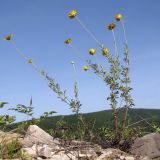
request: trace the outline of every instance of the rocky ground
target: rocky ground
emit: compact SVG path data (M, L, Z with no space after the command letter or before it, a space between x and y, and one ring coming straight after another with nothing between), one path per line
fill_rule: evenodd
M4 141L5 138L7 144L18 137L16 136L20 137L18 139L21 145L25 156L24 156L26 160L33 160L37 159L39 160L43 159L50 160L160 160L160 134L158 133L154 133L148 134L141 138L136 139L130 150L130 153L126 153L118 149L109 148L107 149L103 149L98 145L91 145L90 143L77 141L65 142L59 139L55 139L43 130L37 126L35 125L30 125L24 137L15 133L7 133L1 132L0 135L0 141Z

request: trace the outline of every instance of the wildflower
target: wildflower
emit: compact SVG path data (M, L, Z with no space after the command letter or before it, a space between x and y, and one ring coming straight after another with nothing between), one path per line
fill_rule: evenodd
M123 14L118 13L115 17L116 20L119 21L121 20L123 16L121 15Z
M32 63L33 62L32 58L29 58L28 61L28 63Z
M113 30L116 26L116 24L115 23L111 23L107 26L108 30Z
M92 55L93 55L97 52L96 51L94 48L90 48L89 50L89 54Z
M86 71L89 69L87 65L83 65L85 66L83 68L85 72Z
M77 13L77 11L75 10L71 10L68 15L68 17L72 19L76 17Z
M3 39L9 41L9 39L10 41L13 36L13 34L10 34L8 35Z
M66 44L70 44L71 42L71 38L69 38L65 40L64 43Z
M102 54L103 56L107 56L109 53L109 52L108 48L103 48L102 50Z

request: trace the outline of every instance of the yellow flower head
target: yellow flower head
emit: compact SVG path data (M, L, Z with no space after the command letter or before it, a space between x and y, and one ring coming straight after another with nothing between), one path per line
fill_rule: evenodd
M72 19L76 17L77 13L77 11L75 10L71 10L68 15L68 17Z
M10 34L8 35L3 39L9 41L9 39L10 41L13 36L13 34Z
M102 54L103 56L107 56L109 53L109 52L108 48L103 48L102 50Z
M96 51L94 48L90 48L89 50L89 54L92 55L93 55L97 52Z
M115 23L110 23L107 27L109 30L113 30L116 26L116 24Z
M28 63L32 63L33 62L32 58L29 58L28 61Z
M83 68L85 72L86 71L89 69L87 65L83 65L85 66Z
M66 44L70 44L71 42L71 38L69 38L65 40L64 43Z
M116 20L119 21L121 20L123 16L121 15L123 14L118 13L115 17Z

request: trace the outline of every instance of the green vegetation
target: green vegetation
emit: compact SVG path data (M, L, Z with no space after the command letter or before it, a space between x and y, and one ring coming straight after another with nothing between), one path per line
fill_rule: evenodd
M139 126L139 127L143 128L147 131L155 131L154 126L154 124L160 124L160 109L142 109L136 108L138 109L130 109L128 115L129 113L129 123L128 127L135 127L135 128ZM48 117L43 120L42 119L38 125L39 126L46 131L52 130L56 129L57 125L57 123L61 120L62 120L67 123L62 124L65 126L65 125L72 126L76 126L77 122L77 120L76 115L72 114L74 115L66 115L52 116ZM112 126L112 110L108 110L104 111L100 111L96 112L88 113L83 114L84 118L88 120L95 120L95 124L94 126L95 128L99 128L109 125L107 126ZM9 125L7 129L8 131L14 129L18 127L18 126L21 122L19 123L14 123L11 125Z
M11 142L7 143L5 140L5 139L1 141L0 146L0 158L5 159L12 159L19 158L23 159L25 156L22 150L21 149L21 145L18 141L18 137L16 140L12 140Z
M140 125L143 126L148 126L148 128L152 128L147 123L148 121L151 125L152 123L153 122L160 123L160 109L130 109L129 112L129 125L134 124L133 127L136 127ZM97 112L89 113L84 114L84 117L89 120L90 119L96 119L95 126L95 128L98 128L103 126L108 123L108 125L111 125L112 115L112 111L111 110L107 110L105 111L101 111ZM47 118L39 124L39 126L46 130L48 130L54 128L56 123L63 117L64 117L64 121L65 121L72 125L76 123L76 116L74 115L70 115L66 116L59 116L49 117ZM145 120L142 119L146 119L147 122L145 122ZM140 123L135 123L138 122Z

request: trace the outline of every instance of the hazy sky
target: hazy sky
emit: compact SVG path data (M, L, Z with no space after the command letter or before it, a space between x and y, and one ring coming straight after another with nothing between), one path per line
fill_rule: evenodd
M111 32L106 29L106 25L114 20L114 16L118 13L123 13L129 45L131 66L130 67L131 85L134 89L132 93L136 107L155 108L160 108L160 76L159 72L160 66L160 23L159 19L160 15L160 0L81 0L0 0L0 54L1 58L0 67L1 80L0 81L0 101L6 101L10 103L9 107L13 107L18 103L27 105L31 96L32 96L35 109L36 117L45 111L55 110L60 114L70 114L71 112L68 106L55 97L57 96L47 85L47 84L33 69L33 68L20 57L9 43L2 40L6 35L11 33L14 35L13 39L21 51L28 57L32 57L39 68L43 69L58 82L63 90L67 88L67 94L71 99L73 95L74 74L72 66L68 63L72 60L76 61L77 76L79 87L80 100L82 104L82 112L89 112L110 109L109 104L106 99L110 92L101 79L94 75L91 71L85 72L82 69L86 59L90 59L94 62L98 61L107 66L107 61L102 56L97 44L84 30L75 19L70 20L67 16L69 11L73 9L77 9L78 16L83 22L96 36L103 43L113 52L113 41ZM122 59L123 51L123 33L120 23L115 30L119 53ZM69 46L64 45L64 40L69 37L72 38L73 44L81 55L77 55ZM92 47L96 48L96 58L89 55L87 50ZM18 114L19 119L26 119ZM1 114L7 111L2 109Z

